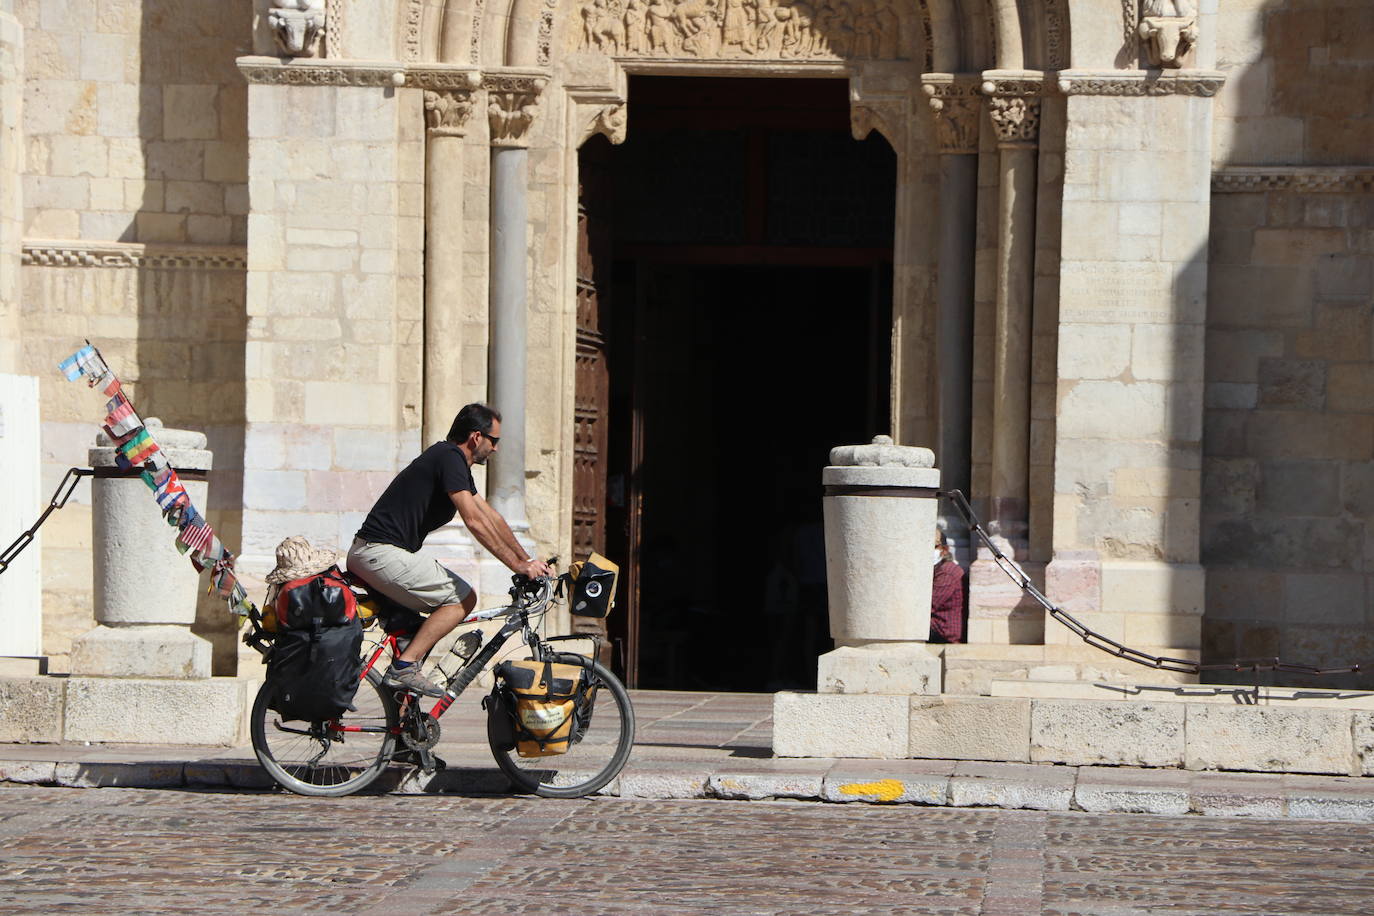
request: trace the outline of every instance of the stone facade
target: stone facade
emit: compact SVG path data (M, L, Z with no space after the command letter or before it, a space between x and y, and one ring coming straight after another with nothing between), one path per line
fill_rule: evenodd
M387 479L467 401L490 398L519 416L504 426L509 445L479 482L542 554L570 555L576 423L578 148L598 132L618 143L636 130L631 75L847 79L853 136L880 135L897 155L892 261L891 432L900 444L935 446L945 482L967 488L998 542L1054 600L1104 636L1153 652L1217 661L1258 654L1324 666L1373 656L1366 466L1374 455L1370 409L1370 98L1374 40L1361 0L1204 0L1196 4L1069 0L960 2L743 0L348 0L234 3L0 2L0 97L0 157L0 371L41 377L44 486L84 459L97 411L84 389L55 380L52 366L87 336L100 345L146 414L206 434L216 457L207 510L251 578L267 571L275 542L292 533L343 548ZM1087 665L1076 638L1004 581L985 551L973 558L969 634L988 670ZM62 671L71 638L91 627L89 500L83 493L44 530L45 651ZM502 580L459 527L438 536L433 550L492 593ZM197 628L216 642L215 674L233 674L234 648L221 607L205 604Z

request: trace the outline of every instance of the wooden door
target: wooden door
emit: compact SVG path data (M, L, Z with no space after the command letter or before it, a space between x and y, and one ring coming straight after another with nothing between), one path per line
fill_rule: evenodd
M611 312L610 254L611 236L608 217L611 205L605 141L595 137L579 155L578 236L577 260L572 548L574 561L586 560L593 552L607 552L606 524L610 377L608 346ZM594 634L606 640L605 620L573 616L573 632ZM607 640L602 646L602 662L610 664L612 650Z

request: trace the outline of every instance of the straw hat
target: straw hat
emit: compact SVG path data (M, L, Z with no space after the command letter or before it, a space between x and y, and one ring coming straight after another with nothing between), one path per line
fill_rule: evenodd
M322 572L338 562L338 552L327 548L314 548L304 536L292 536L283 540L276 548L276 566L265 578L265 582L270 585L276 585Z

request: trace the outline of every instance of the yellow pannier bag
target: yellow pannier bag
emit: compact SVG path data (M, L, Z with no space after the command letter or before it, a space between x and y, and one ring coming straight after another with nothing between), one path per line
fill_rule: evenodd
M583 676L582 666L531 660L502 662L495 671L503 680L512 697L516 752L520 757L541 757L565 753L574 737L575 712Z

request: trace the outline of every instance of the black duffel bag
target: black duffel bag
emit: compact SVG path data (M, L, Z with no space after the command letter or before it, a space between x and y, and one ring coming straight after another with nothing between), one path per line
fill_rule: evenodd
M332 719L353 708L352 703L359 686L362 667L361 648L364 628L357 614L355 597L332 570L284 584L276 600L278 629L267 663L267 682L273 687L270 706L286 719L321 721Z

